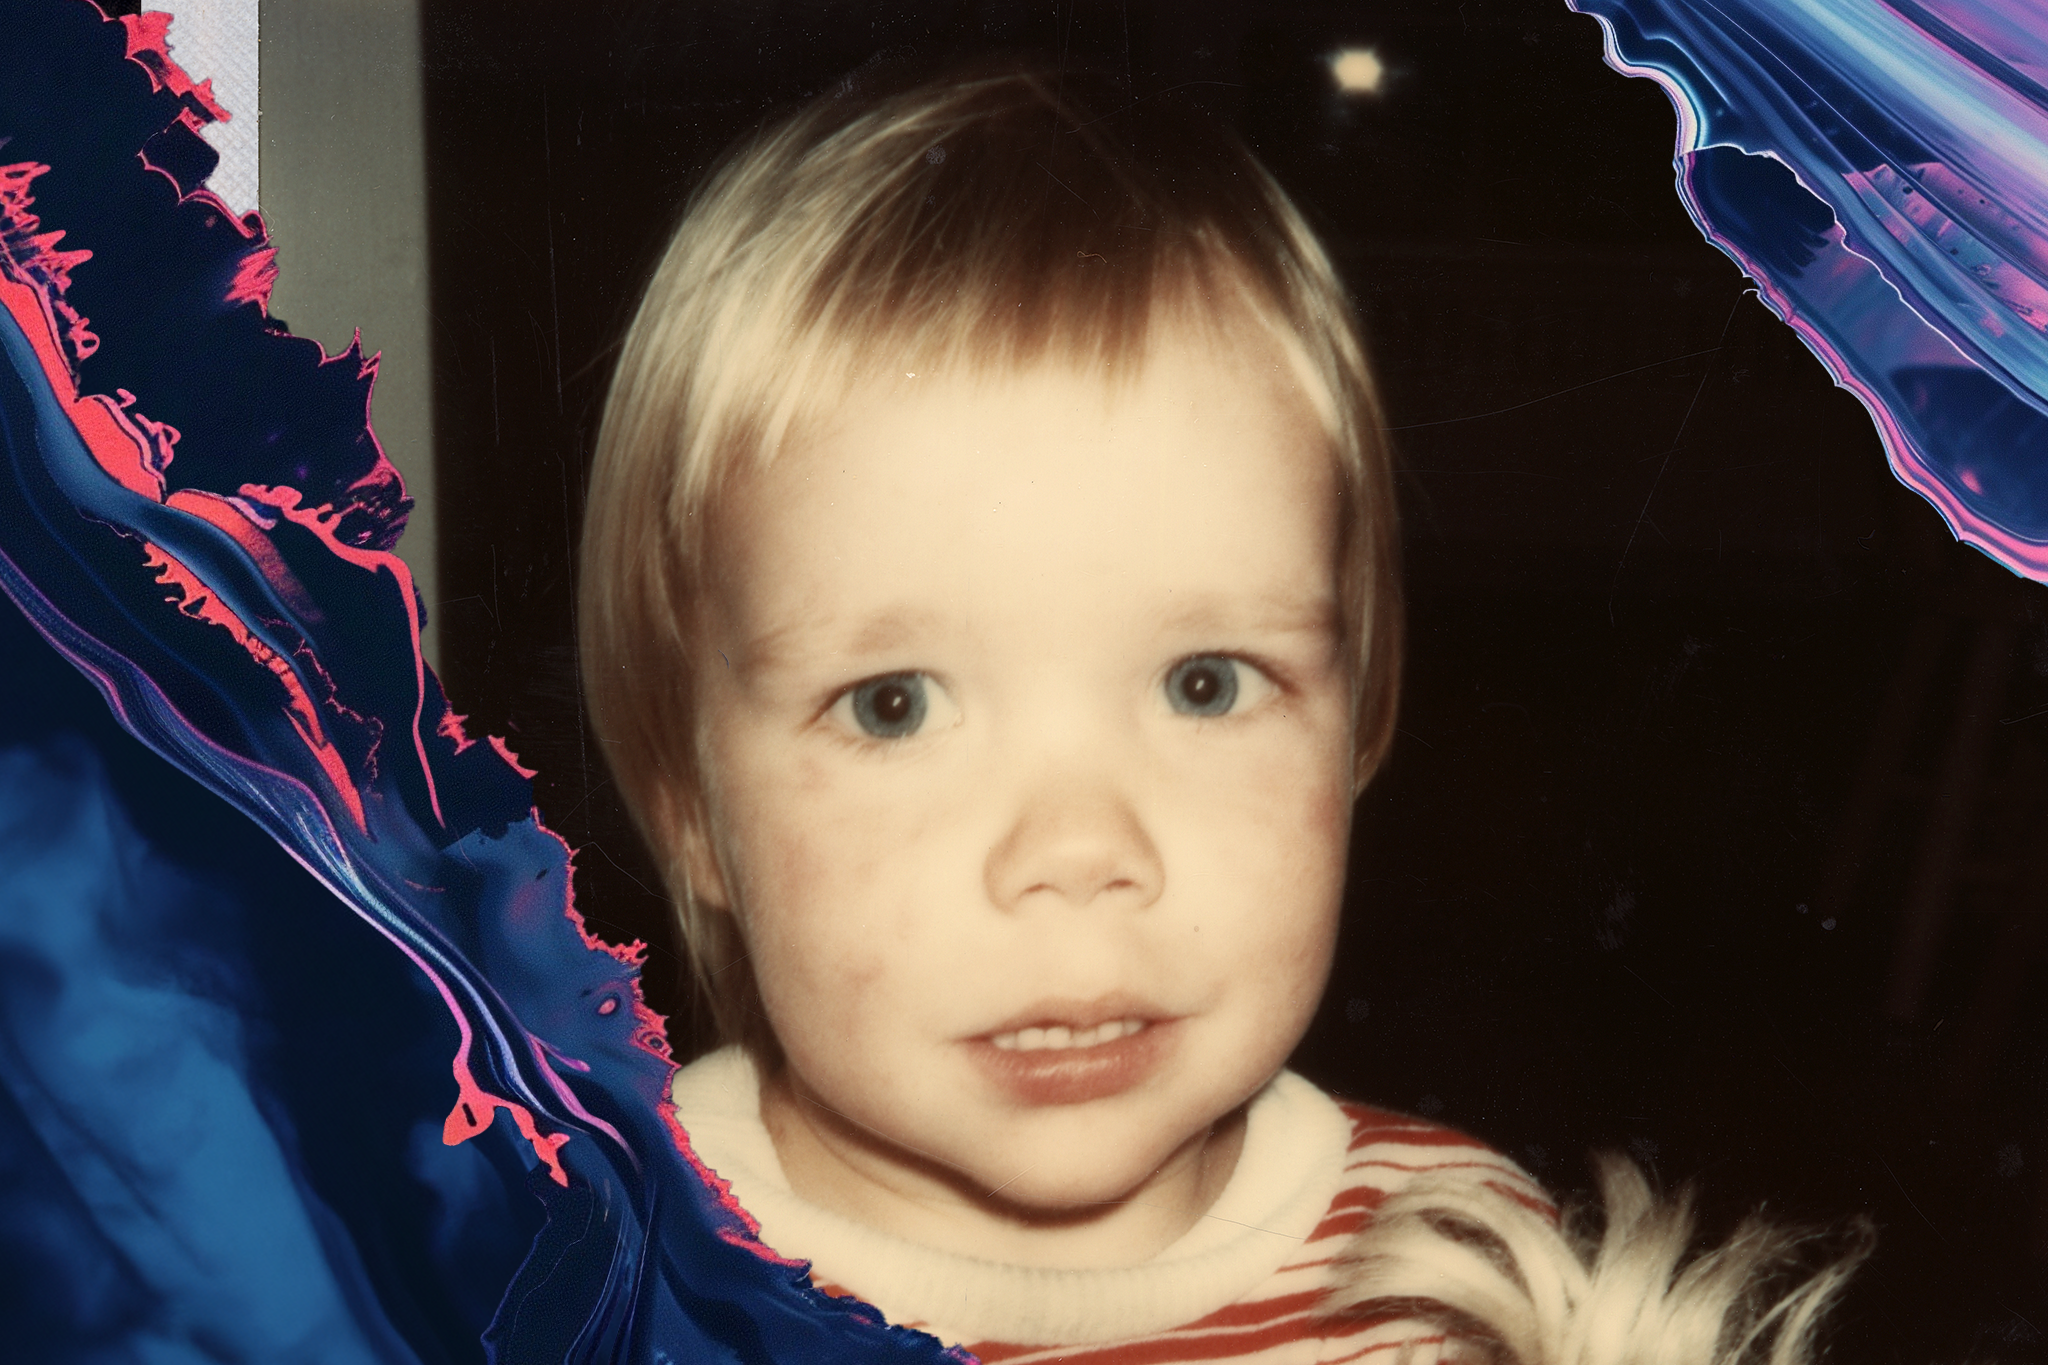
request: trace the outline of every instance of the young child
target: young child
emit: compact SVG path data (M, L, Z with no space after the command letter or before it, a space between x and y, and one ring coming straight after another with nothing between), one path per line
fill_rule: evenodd
M664 865L721 1049L678 1074L673 1098L692 1143L780 1252L812 1262L814 1280L993 1361L1495 1359L1736 1360L1757 1271L1792 1244L1760 1233L1672 1290L1688 1226L1617 1175L1602 1281L1571 1250L1542 1192L1506 1159L1444 1128L1335 1101L1284 1067L1315 1009L1333 955L1353 798L1386 754L1401 667L1394 501L1374 388L1339 280L1284 193L1230 137L1157 101L1083 101L1072 77L988 69L884 98L831 94L740 153L702 190L666 252L626 341L604 419L585 535L582 623L586 683L619 785ZM1834 1279L1823 1277L1769 1321L1790 1353Z

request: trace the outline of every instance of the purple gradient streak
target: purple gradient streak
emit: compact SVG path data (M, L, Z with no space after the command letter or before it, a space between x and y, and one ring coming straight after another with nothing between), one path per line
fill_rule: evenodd
M2026 0L1974 4L1943 0L1845 4L1824 0L1568 0L1602 23L1610 66L1662 84L1678 112L1677 162L1680 197L1702 232L1756 280L1763 298L1874 416L1895 475L1937 507L1956 535L2020 574L2048 582L2048 83L2048 6Z

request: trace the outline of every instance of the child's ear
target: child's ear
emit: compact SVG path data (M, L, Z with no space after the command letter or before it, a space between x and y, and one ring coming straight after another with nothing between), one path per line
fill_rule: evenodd
M681 852L691 897L704 907L730 912L731 899L709 830L709 821L700 801L690 800L681 814Z

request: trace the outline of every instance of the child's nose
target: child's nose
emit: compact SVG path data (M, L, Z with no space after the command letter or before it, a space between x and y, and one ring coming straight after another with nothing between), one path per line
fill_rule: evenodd
M1079 907L1099 902L1140 908L1156 901L1163 887L1164 871L1160 856L1136 811L1117 793L1080 784L1054 785L1029 798L1006 834L990 852L986 868L987 891L998 908L1017 911L1040 899Z

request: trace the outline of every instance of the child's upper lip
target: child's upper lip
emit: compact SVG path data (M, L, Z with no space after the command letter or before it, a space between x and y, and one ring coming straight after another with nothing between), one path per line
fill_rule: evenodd
M1117 992L1085 1000L1073 997L1049 997L1035 1002L971 1037L981 1039L1032 1027L1064 1026L1079 1031L1117 1020L1136 1019L1155 1024L1174 1017L1173 1013L1134 993Z

